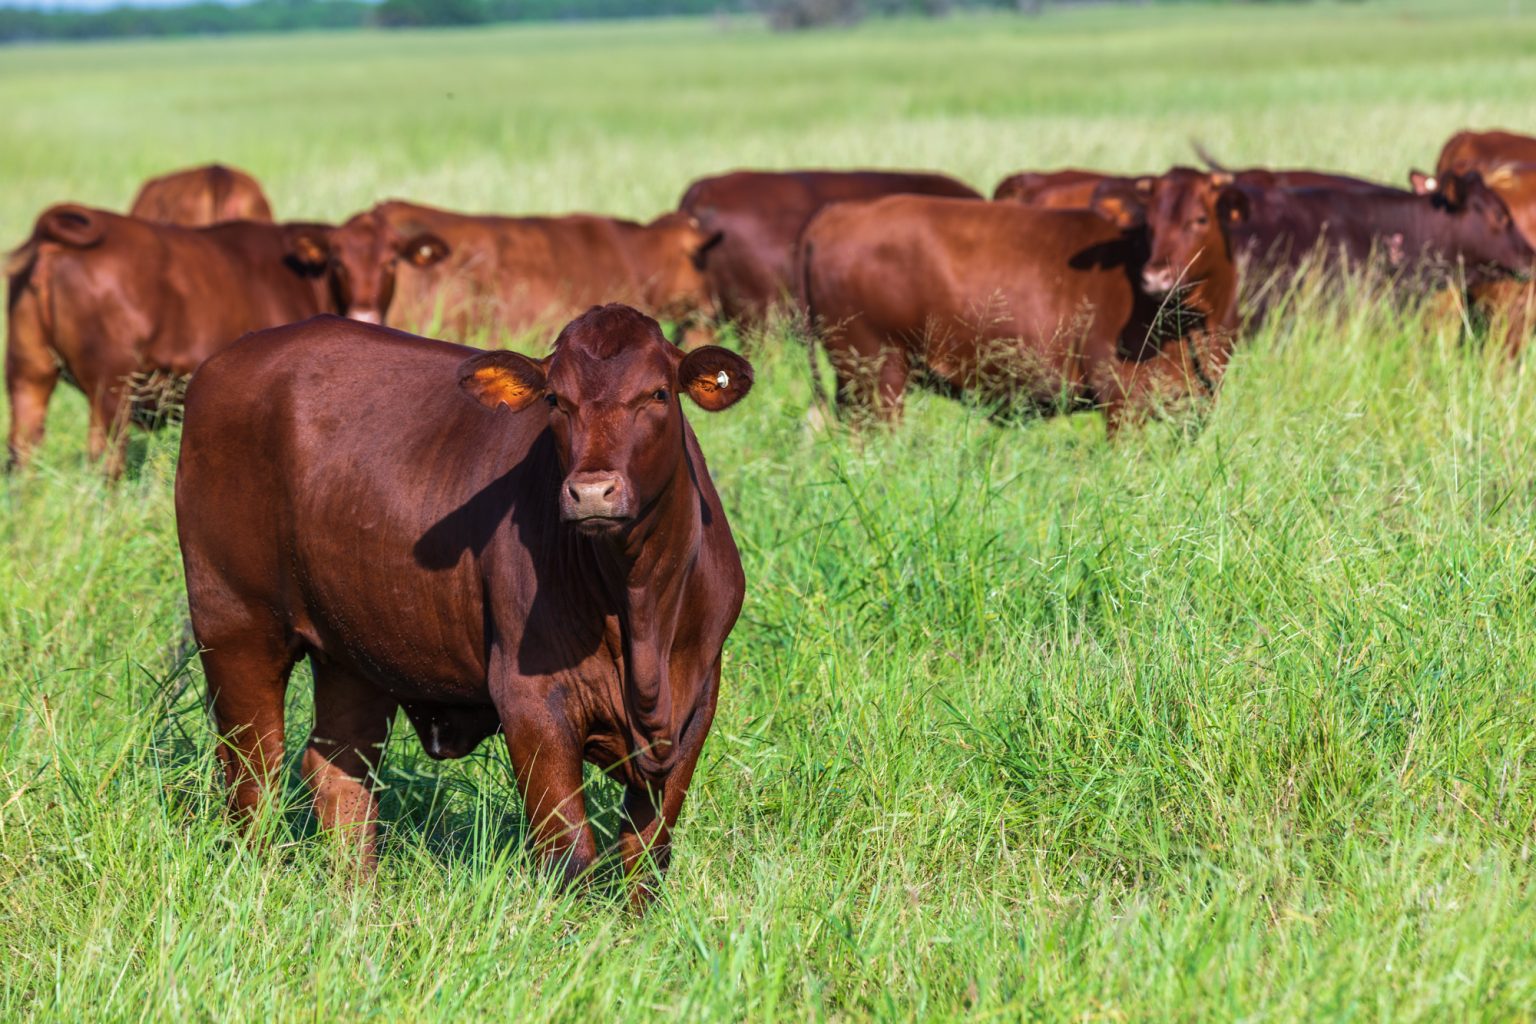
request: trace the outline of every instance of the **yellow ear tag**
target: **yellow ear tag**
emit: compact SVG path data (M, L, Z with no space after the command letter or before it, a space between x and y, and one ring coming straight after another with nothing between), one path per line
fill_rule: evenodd
M722 369L716 374L715 382L719 388L724 389L729 386L730 380L728 373Z

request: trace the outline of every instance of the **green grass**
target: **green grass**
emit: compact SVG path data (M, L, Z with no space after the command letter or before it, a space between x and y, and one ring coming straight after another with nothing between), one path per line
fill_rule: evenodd
M1002 430L963 405L918 396L903 431L858 442L805 428L810 387L797 339L766 338L751 399L727 415L694 417L744 555L750 592L729 648L722 700L659 906L638 921L611 894L561 895L531 868L503 751L437 765L405 729L388 751L385 848L377 884L351 889L333 872L291 777L292 809L267 848L248 847L222 818L196 660L184 661L185 610L171 506L175 432L136 442L131 478L110 489L83 463L84 403L62 391L38 469L0 489L0 1020L586 1020L591 1019L1536 1020L1536 440L1531 372L1363 296L1283 316L1238 352L1217 408L1198 438L1154 425L1109 446L1097 415ZM1340 167L1395 180L1464 123L1536 128L1536 11L1490 3L1093 10L1030 21L977 16L789 38L692 22L8 49L0 53L0 237L19 241L43 204L67 198L123 206L142 175L213 156L249 167L266 182L281 215L338 218L386 193L497 210L601 209L643 217L671 204L691 177L736 165L873 164L944 167L985 188L1017 167L1083 163L1134 169L1187 160L1190 134L1233 160ZM290 748L309 722L303 673L290 701ZM610 822L614 788L592 783Z

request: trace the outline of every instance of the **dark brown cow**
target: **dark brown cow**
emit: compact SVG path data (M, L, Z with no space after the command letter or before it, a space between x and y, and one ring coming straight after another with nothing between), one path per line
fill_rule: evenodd
M802 240L807 294L837 376L839 409L897 419L909 377L917 372L946 392L972 392L987 400L1049 413L1062 406L1104 408L1111 434L1128 415L1139 415L1160 399L1212 395L1224 372L1235 327L1236 276L1226 238L1226 225L1245 214L1243 193L1194 172L1158 179L1152 190L1150 228L1119 225L1093 211L1039 210L1011 203L977 203L919 197L897 197L829 208L815 219Z
M188 227L196 227L237 220L268 222L273 220L272 210L258 182L248 173L219 164L212 164L176 172L145 181L130 209L130 216Z
M1499 164L1479 173L1484 183L1502 199L1522 234L1531 245L1536 246L1536 163L1524 164ZM1445 192L1440 187L1440 178L1412 170L1409 176L1412 189L1416 194L1427 195Z
M1252 216L1234 230L1234 241L1241 252L1252 253L1265 273L1291 274L1320 249L1326 264L1360 264L1377 255L1402 283L1416 290L1439 287L1453 278L1476 282L1529 273L1536 256L1518 229L1505 202L1474 173L1443 177L1435 194L1421 196L1402 190L1380 193L1318 189L1269 189L1250 192Z
M708 412L727 408L750 390L752 367L730 351L709 346L686 354L664 340L656 322L625 306L593 308L564 329L547 359L483 352L330 316L263 332L211 359L190 383L175 502L193 629L201 649L232 806L248 812L270 791L284 751L284 694L291 667L308 654L315 679L315 721L302 764L324 826L349 831L371 866L377 815L372 776L397 708L403 708L432 757L463 757L496 731L503 731L537 851L570 880L585 874L598 856L583 797L583 760L595 763L626 787L619 850L642 904L651 891L642 860L666 867L673 828L716 708L723 645L741 609L745 581L730 528L680 401L684 393Z
M1237 184L1245 189L1302 188L1325 188L1340 191L1358 191L1370 193L1390 193L1402 191L1389 185L1339 173L1300 168L1277 169L1258 167L1235 169L1223 165L1200 144L1195 142L1194 148L1209 170L1218 175L1227 175Z
M160 224L76 205L59 205L42 213L29 240L11 255L5 267L9 285L6 377L11 409L9 464L20 466L42 437L49 400L62 370L86 395L90 406L89 451L92 459L106 455L105 472L114 477L122 471L127 420L152 409L156 397L142 387L151 376L158 385L193 372L208 356L249 331L305 318L327 309L322 268L299 266L288 255L290 231L313 227L236 222L195 229Z
M711 241L688 216L672 212L648 224L583 214L555 217L515 217L462 214L401 201L388 201L354 217L337 229L299 238L299 256L330 264L337 307L356 320L422 329L441 322L441 332L459 338L486 328L508 336L547 327L551 332L578 310L600 301L623 300L683 326L689 341L704 340L715 309L698 264Z
M778 172L741 170L692 182L680 200L679 209L696 218L704 231L720 239L707 253L703 268L723 316L747 328L761 327L775 310L792 304L798 286L794 274L796 245L807 223L822 207L835 202L866 199L900 193L969 198L981 198L972 188L946 175L924 172L811 170Z
M1479 132L1465 130L1456 133L1444 144L1437 160L1435 174L1438 179L1450 175L1464 175L1471 172L1487 172L1498 166L1506 164L1536 163L1536 137L1499 130ZM1431 184L1428 191L1436 191L1436 184Z

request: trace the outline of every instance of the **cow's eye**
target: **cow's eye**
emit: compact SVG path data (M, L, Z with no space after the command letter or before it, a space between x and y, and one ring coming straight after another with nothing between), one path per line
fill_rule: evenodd
M552 408L558 408L559 403L557 396L552 393L545 395L545 402Z
M662 388L655 391L652 396L655 401L660 402L667 402L669 395L667 389Z

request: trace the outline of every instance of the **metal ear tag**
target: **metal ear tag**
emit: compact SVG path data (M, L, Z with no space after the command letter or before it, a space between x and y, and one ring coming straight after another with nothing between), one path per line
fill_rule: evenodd
M719 388L724 389L728 387L730 382L730 378L728 374L725 370L721 370L716 374L715 382Z

